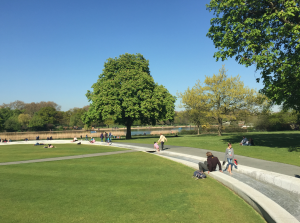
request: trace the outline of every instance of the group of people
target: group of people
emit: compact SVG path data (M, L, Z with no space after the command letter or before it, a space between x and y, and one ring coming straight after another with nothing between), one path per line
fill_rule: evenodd
M46 138L48 140L53 140L53 137L51 136ZM38 136L36 136L36 140L40 140L40 137ZM28 139L26 140L25 138L25 141L28 141Z
M6 139L1 139L0 137L0 142L2 143L11 142L11 139L6 140L8 139L4 138Z
M166 140L167 142L167 138L162 134L160 134L160 137L158 141L156 142L154 142L154 149L158 150L156 151L158 152L162 151L164 148L164 144ZM161 149L160 149L158 144L160 141L161 145Z
M232 174L232 168L235 167L235 169L239 169L238 168L235 162L234 155L234 151L231 143L228 143L228 147L226 148L225 155L223 163L224 166L227 160L227 165L225 169L223 170L220 162L218 158L219 157L212 156L214 155L210 152L208 152L206 153L207 159L208 160L203 163L201 162L198 163L199 169L201 172L208 171L208 175L211 171L216 171L217 165L219 168L219 170L220 172L227 171L231 174Z
M112 141L112 137L113 137L110 131L109 133L105 132L103 132L105 133L101 133L100 136L101 142L103 142L103 138L105 143L106 141L109 145L109 142L111 145Z
M243 138L241 142L240 141L240 145L245 146L254 146L254 142L252 138L251 138L248 140L244 135Z

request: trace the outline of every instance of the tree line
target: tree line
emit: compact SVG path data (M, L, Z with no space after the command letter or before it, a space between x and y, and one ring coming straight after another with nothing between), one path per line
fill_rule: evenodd
M29 130L33 131L56 130L59 126L59 130L63 130L63 127L85 127L81 117L88 110L88 106L81 108L73 108L67 111L61 111L61 106L52 101L44 102L44 101L36 103L34 102L30 103L26 103L22 101L17 100L17 101L6 104L5 103L0 106L0 130L3 131L15 132L16 131L25 131Z

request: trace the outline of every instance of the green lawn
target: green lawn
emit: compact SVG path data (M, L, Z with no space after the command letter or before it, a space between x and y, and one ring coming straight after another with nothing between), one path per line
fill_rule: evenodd
M121 154L98 157L39 163L4 166L0 167L1 182L0 187L0 223L15 222L25 223L56 222L81 222L175 222L223 222L229 219L233 222L264 222L260 215L239 197L221 184L211 178L195 181L191 177L194 170L181 164L146 153L139 152L127 154Z
M72 144L54 144L55 148L43 148L44 146L22 145L0 145L0 162L4 162L19 161L37 159L46 158L59 157L75 155L87 154L107 152L120 151L125 149L111 147L105 146L92 145L88 145L80 144L82 145Z
M266 160L290 164L300 166L300 131L290 131L288 132L257 132L247 133L225 134L220 137L216 135L182 135L179 137L167 136L168 141L167 141L166 145L172 145L189 147L205 149L209 150L225 152L228 142L232 142L235 154ZM131 140L120 140L120 142L140 143L153 144L153 142L158 140L158 137L153 137L149 136L145 137L139 136L141 137L136 137ZM240 146L239 144L244 134L248 139L253 137L255 146ZM118 140L114 140L114 142L118 142Z

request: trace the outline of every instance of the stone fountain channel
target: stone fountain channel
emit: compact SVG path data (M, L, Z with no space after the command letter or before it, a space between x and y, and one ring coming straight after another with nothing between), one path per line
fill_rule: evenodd
M274 185L259 181L255 179L250 176L240 173L236 172L235 173L233 169L233 174L230 176L250 186L261 193L268 197L272 200L278 204L292 215L299 221L300 221L300 194L294 193L278 187ZM188 161L193 163L197 163L198 165L199 160L198 160L188 157L172 154L168 154L160 153L161 156L170 157ZM223 173L228 175L230 174L226 171Z

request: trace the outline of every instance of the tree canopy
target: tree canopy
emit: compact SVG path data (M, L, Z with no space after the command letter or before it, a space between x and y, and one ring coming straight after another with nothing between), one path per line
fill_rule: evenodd
M93 91L88 91L86 95L90 103L89 111L83 115L84 123L90 123L96 121L114 120L114 122L125 125L127 128L126 138L131 138L131 127L134 121L140 120L142 124L155 124L157 120L161 120L165 121L174 119L175 97L171 95L165 87L154 82L154 78L150 75L149 62L140 54L129 54L127 53L115 58L110 58L105 62L103 71L96 83L92 85Z
M224 118L236 120L235 112L245 109L254 112L267 100L266 97L258 93L253 89L245 87L239 76L233 77L228 77L224 65L220 70L218 75L214 75L210 77L206 76L203 86L199 80L192 89L188 89L179 96L183 99L182 104L187 108L202 116L202 118L212 118L216 120L218 124L218 132L220 136L222 132L222 124Z
M286 108L292 108L300 112L300 44L300 14L299 1L291 0L267 0L263 1L259 0L211 0L206 9L214 12L215 17L211 19L211 26L207 36L213 40L215 47L219 50L213 55L216 59L226 60L224 59L234 57L239 64L243 64L247 67L252 65L256 66L256 70L261 72L261 77L264 84L262 91L265 94L277 104L282 104Z
M190 89L189 86L186 91L182 93L178 93L178 97L181 98L181 102L180 106L186 109L186 113L185 115L197 126L198 136L200 133L200 125L206 124L208 122L209 118L208 116L207 118L207 114L210 109L208 106L207 102L207 98L203 95L203 88L200 87L196 84L197 85Z

